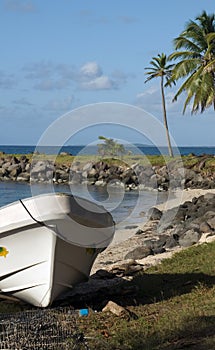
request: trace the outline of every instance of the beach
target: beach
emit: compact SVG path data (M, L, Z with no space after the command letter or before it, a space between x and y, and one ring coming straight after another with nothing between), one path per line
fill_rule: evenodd
M128 252L144 244L146 240L152 239L157 236L156 229L156 225L154 221L146 220L141 224L133 225L134 228L117 230L114 238L109 247L104 250L105 251L99 254L95 262L91 271L91 276L101 269L110 270L115 266L120 264L126 261L125 257ZM161 204L154 206L164 212L169 209L177 207L187 201L191 201L195 198L206 195L207 193L211 193L215 194L215 189L188 189L181 191L175 191L167 201ZM172 255L185 248L181 247L175 247L170 249L169 249L162 253L148 256L141 259L137 259L136 262L146 268L155 265L164 259L172 257ZM207 233L204 233L199 241L199 244L206 242L209 242L215 239L215 236L211 236L207 237ZM142 232L141 234L137 234L138 230Z

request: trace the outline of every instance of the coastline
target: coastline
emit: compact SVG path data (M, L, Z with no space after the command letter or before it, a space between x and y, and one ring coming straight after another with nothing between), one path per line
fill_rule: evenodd
M173 194L174 198L172 198L161 204L154 206L160 210L164 211L180 205L181 204L182 204L186 201L193 201L191 200L195 197L198 197L202 195L204 195L208 193L214 193L215 195L215 189L183 189L185 190L174 191Z
M131 250L142 245L145 240L152 238L157 235L155 222L148 220L148 221L135 225L137 227L130 229L125 229L117 230L113 241L103 252L99 254L92 268L91 275L95 274L98 270L103 269L109 271L115 267L126 262L125 255ZM186 189L182 191L174 191L174 197L161 204L155 205L157 209L164 211L177 207L187 201L191 201L195 198L211 193L215 194L215 189ZM176 253L186 248L177 246L177 247L171 248L162 253L148 256L141 259L136 259L136 263L141 265L145 268L159 264L164 259L171 258ZM205 232L197 244L207 243L215 240L215 236L209 236ZM142 234L136 234L138 230L142 230Z

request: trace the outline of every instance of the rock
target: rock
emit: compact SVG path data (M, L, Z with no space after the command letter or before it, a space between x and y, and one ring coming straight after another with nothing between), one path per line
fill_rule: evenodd
M74 174L70 174L70 183L73 184L79 184L81 183L82 177L80 173L72 173Z
M69 180L69 175L66 170L60 169L56 169L55 173L54 174L54 178L58 181L60 179L64 181L64 180L67 181ZM49 171L47 171L46 174L46 176L48 179L53 177L53 172Z
M9 166L10 168L11 162L10 161L5 163L2 165L3 170L4 169L8 169Z
M177 212L176 213L174 217L174 221L184 221L186 216L187 211L186 208L180 207L179 207Z
M136 235L140 235L145 232L143 231L145 230L139 229L138 229L135 234Z
M158 209L159 208L153 207L149 209L148 214L149 220L160 220L162 216L163 212Z
M0 168L0 176L3 177L8 175L9 174L8 170L4 168Z
M119 317L120 316L124 315L128 313L126 309L112 301L109 301L106 305L102 310L102 312L110 312L114 314Z
M78 181L74 176L73 183L80 183L88 181L93 186L97 180L102 181L96 185L103 185L103 181L106 183L114 183L118 185L125 186L126 191L131 191L146 189L156 189L160 191L167 191L170 187L173 189L179 187L183 184L185 188L215 188L215 176L213 172L210 168L205 171L206 160L212 156L207 156L203 159L200 158L197 168L191 165L189 169L185 169L185 179L183 175L184 169L178 160L174 160L166 166L159 166L141 165L137 163L129 167L125 164L119 165L111 165L104 161L94 162L89 162L84 165L77 161L72 163L70 167L66 165L54 165L51 161L34 159L32 165L30 160L23 154L19 159L13 156L5 155L0 153L0 176L1 180L15 180L20 173L30 172L31 166L31 178L36 182L45 182L50 181L66 183L70 182L69 177L59 175L59 179L47 177L46 172L50 170L55 171L61 170L67 173L80 173ZM201 215L205 212L203 206L206 206L212 210L215 206L215 197L211 192L204 197L194 199L190 205L194 209L192 204L196 204L197 215ZM178 220L183 220L183 209L178 214ZM185 214L189 217L195 215L188 212ZM4 168L9 173L3 173ZM13 171L17 167L18 171ZM66 155L69 153L62 153Z
M199 240L201 236L198 232L193 229L191 229L187 231L180 237L179 238L179 245L182 247L187 247L192 246L192 245L197 243Z
M62 151L62 153L61 151L59 155L64 156L68 156L72 155L68 152Z
M88 172L88 178L91 178L94 177L92 178L96 177L97 173L96 169L95 168L91 168Z
M144 242L147 248L151 249L152 254L159 254L165 252L165 248L164 247L169 236L165 235L163 235L158 238L160 239L155 239L145 240Z
M46 163L42 161L38 161L37 163L32 166L31 170L31 174L45 172L46 170Z
M175 216L178 210L178 208L175 208L168 210L165 212L163 214L158 224L158 228L157 226L158 233L160 233L164 232L169 229L173 228L174 224L176 224L175 220ZM177 223L178 224L180 223L180 219Z
M199 227L200 231L200 232L205 233L210 233L212 231L211 228L206 221L203 221L200 225Z
M210 211L206 211L206 214L205 212L204 217L206 220L214 217L215 215L215 211L209 210Z
M207 220L208 225L209 225L212 230L215 230L215 216Z
M167 250L163 247L156 247L152 249L153 254L160 254L165 252Z
M115 275L113 273L109 272L108 271L103 269L100 269L96 271L96 273L90 278L97 279L111 279L115 277Z
M215 201L215 194L213 193L206 193L204 196L204 200L207 201L212 201L210 200Z
M15 164L11 164L7 169L9 172L14 171L12 170L20 169L20 165L16 163Z
M30 178L30 174L25 172L26 173L22 172L24 173L21 173L18 175L16 180L22 182L20 181L29 182Z
M179 237L177 235L173 235L169 237L166 242L165 247L166 249L170 249L176 247L178 245L178 241Z
M125 226L125 229L134 229L138 227L138 225L129 225Z
M101 180L97 180L94 184L95 186L99 186L103 187L107 185L107 183L105 181Z
M83 167L82 170L83 171L89 172L92 168L93 167L93 163L91 162L86 163Z
M115 264L112 267L109 271L112 274L118 277L124 278L126 276L131 276L138 272L142 270L142 265L137 264L135 260L133 259L127 259L126 261L122 263L122 262Z
M141 246L137 247L131 251L127 253L125 257L123 258L126 259L135 259L133 260L141 259L147 257L147 256L152 254L152 250L148 247L144 246Z

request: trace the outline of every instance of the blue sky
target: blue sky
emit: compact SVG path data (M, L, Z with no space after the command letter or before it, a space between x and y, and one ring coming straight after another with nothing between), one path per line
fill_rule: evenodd
M181 33L187 21L193 19L205 9L209 14L215 12L213 1L205 0L183 0L175 2L168 0L159 1L126 0L0 0L0 32L1 54L0 77L0 144L36 144L47 127L66 112L89 104L105 102L118 102L140 107L162 121L162 113L160 93L158 80L143 84L146 78L144 68L148 66L152 57L162 52L168 54L173 51L173 39ZM170 131L178 145L207 145L214 146L215 114L212 108L202 115L191 116L189 110L183 117L182 112L184 98L182 97L175 103L171 102L175 90L166 90L167 108ZM141 142L141 135L131 136L125 134L124 138L134 142ZM91 140L81 136L74 142L83 144ZM112 136L108 131L107 137Z

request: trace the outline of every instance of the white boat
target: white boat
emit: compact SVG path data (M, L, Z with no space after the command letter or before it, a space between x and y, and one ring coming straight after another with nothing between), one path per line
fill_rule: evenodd
M77 284L88 279L91 268L98 254L108 246L112 240L114 233L114 222L111 215L103 207L85 199L67 194L57 193L37 196L15 202L0 209L0 292L8 293L33 305L41 307L47 307L63 293Z

